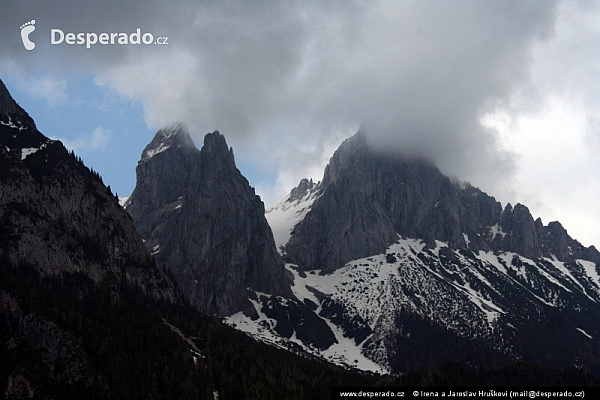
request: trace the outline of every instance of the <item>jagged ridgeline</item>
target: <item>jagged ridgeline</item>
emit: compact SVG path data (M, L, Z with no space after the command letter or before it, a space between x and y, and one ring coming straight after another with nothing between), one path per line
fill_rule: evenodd
M0 393L7 398L329 398L331 386L390 384L491 384L598 385L598 380L578 368L598 370L599 298L598 251L579 245L557 222L546 225L534 220L523 205L503 209L491 197L470 186L450 181L429 163L383 156L373 152L360 134L345 142L333 157L320 184L305 180L267 213L269 227L262 202L236 168L232 151L218 132L206 135L202 149L197 150L185 128L177 124L159 131L141 155L136 189L126 206L135 218L128 216L98 175L61 144L42 135L26 112L17 105L0 80ZM410 371L399 377L359 374L348 370ZM218 316L267 345L199 313L198 309ZM499 369L471 368L461 364L438 365L462 360L479 365L510 365ZM546 364L511 363L523 357ZM578 367L560 370L547 365L572 366ZM144 239L134 230L134 220Z
M266 342L319 357L343 366L379 372L406 371L415 366L436 366L447 361L463 360L482 365L500 365L524 358L560 366L573 364L596 370L600 365L598 351L591 350L598 341L600 306L599 252L593 247L586 248L570 237L557 221L546 226L522 205L502 207L494 198L468 184L449 179L428 161L374 151L362 131L345 141L333 155L319 184L305 179L287 197L266 212L270 228L263 217L263 204L235 166L233 154L218 131L205 136L202 150L197 150L184 126L177 124L159 131L143 152L137 168L137 187L126 205L152 254L172 272L186 296L198 310L223 317L230 324ZM284 269L276 248L287 262Z
M319 190L322 194L314 203L310 212L294 228L291 239L286 246L287 258L304 269L318 269L332 271L343 266L349 261L381 253L397 240L398 235L422 240L428 248L436 248L436 241L447 243L449 248L456 249L464 248L473 251L513 252L531 259L554 256L560 261L571 262L578 258L600 264L600 253L592 246L587 248L569 236L563 227L557 221L544 226L539 218L534 221L528 209L519 203L514 208L509 204L504 208L492 197L467 183L456 182L443 175L433 164L419 159L379 154L369 147L366 133L360 132L345 141L334 154L326 168Z
M559 366L577 365L599 371L600 354L593 347L598 340L600 313L600 279L597 269L600 258L595 247L586 248L570 237L557 221L546 225L534 219L524 205L502 207L494 198L468 184L448 179L437 167L423 160L379 153L371 148L363 131L346 140L333 155L319 184L305 179L287 197L266 212L270 228L263 217L263 204L235 166L233 154L218 131L205 136L202 150L198 150L181 123L159 130L143 153L137 168L137 186L126 206L153 255L172 272L186 297L201 311L224 317L226 322L266 342L325 359L343 366L378 372L405 371L417 366L435 367L444 362L460 360L482 365L502 365L524 358ZM283 267L277 248L288 263Z
M236 167L233 152L228 146L223 135L216 131L206 135L201 150L197 149L185 127L178 123L158 131L153 139L144 150L137 167L137 184L125 207L132 216L138 230L157 260L171 271L183 293L195 307L206 313L223 316L242 310L250 314L256 314L248 299L256 291L291 297L291 275L283 268L283 263L276 249L271 230L264 216L265 210L262 201Z
M2 83L0 87L0 132L1 136L0 153L1 158L0 177L2 188L0 199L2 232L0 236L0 259L5 266L33 265L42 276L79 272L96 282L106 282L117 288L123 280L132 285L137 285L156 299L175 299L174 286L164 271L155 264L136 231L129 216L122 210L113 194L104 185L99 175L88 168L74 154L67 151L60 141L50 140L40 133L27 113L16 104Z
M63 399L126 398L183 398L206 399L263 398L328 398L330 386L357 383L370 384L373 380L257 343L253 339L199 313L182 302L172 278L157 265L134 228L132 220L100 178L59 142L50 140L38 131L32 119L14 100L0 80L0 398L59 398Z
M293 292L298 300L310 305L333 332L335 339L331 345L316 352L333 361L365 369L405 371L417 365L431 366L447 360L463 359L478 364L498 364L523 358L560 366L577 365L600 372L600 294L599 253L594 246L586 247L569 236L559 222L544 225L540 219L535 220L524 205L502 207L494 198L469 184L450 179L425 160L375 150L370 146L367 133L360 131L340 145L332 157L319 184L304 179L289 195L266 212L277 244L294 278ZM263 314L256 322L237 314L227 319L240 328L272 342L282 333L272 313L274 300L262 295ZM287 337L298 338L305 327L299 322L297 329L286 333ZM314 344L303 340L308 352Z

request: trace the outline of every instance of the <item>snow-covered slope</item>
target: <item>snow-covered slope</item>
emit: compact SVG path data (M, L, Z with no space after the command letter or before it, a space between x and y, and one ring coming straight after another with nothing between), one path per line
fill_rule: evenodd
M429 367L456 360L497 365L517 359L526 359L562 366L576 365L600 371L600 273L600 253L592 246L587 248L572 238L557 221L545 225L522 204L503 206L491 196L468 184L452 181L427 161L376 153L371 149L364 133L359 132L340 146L331 159L319 184L304 180L283 200L267 211L267 218L288 271L293 275L292 298L283 298L257 293L252 302L254 310L231 314L225 321L264 341L323 358L335 363L371 371L405 371L415 366Z
M253 302L259 317L253 319L240 312L225 319L228 323L264 341L284 347L299 349L337 364L377 372L403 369L398 363L404 350L397 346L404 341L418 340L425 333L413 324L403 322L403 316L409 314L418 316L424 324L434 326L466 343L509 359L528 358L541 351L551 353L556 342L561 342L566 354L571 344L579 345L599 335L598 308L600 297L597 267L584 260L567 263L551 258L532 260L511 252L473 252L466 249L454 250L439 241L434 249L427 249L423 240L400 238L383 253L350 262L336 271L323 275L320 270L303 272L290 263L285 266L294 276L293 292L298 302L259 294ZM296 327L282 335L278 319L268 315L275 302L293 315L298 305L308 305L317 317L326 323L336 340L325 349L299 340L296 329L306 323L301 317ZM571 321L550 329L557 314ZM529 349L532 342L541 349ZM577 363L576 357L568 356L572 362Z
M293 189L289 195L273 206L266 210L266 218L273 232L275 242L278 249L283 252L283 247L289 240L291 232L296 224L303 219L320 193L318 189L320 185L313 183L312 180L303 179L297 187Z

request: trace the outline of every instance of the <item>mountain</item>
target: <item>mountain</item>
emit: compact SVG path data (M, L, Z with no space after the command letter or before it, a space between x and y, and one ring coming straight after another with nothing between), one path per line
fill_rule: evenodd
M320 191L319 192L320 185L313 182L312 179L302 179L298 186L292 189L288 196L267 210L267 216L269 223L272 228L275 241L277 248L285 252L284 246L289 240L293 227L305 217L315 199L319 197Z
M157 265L135 230L131 218L119 205L115 197L98 176L58 141L48 139L38 131L33 120L13 99L4 84L0 81L0 230L0 391L5 398L38 397L106 397L122 391L124 384L133 395L141 387L140 376L117 380L113 374L121 368L131 369L134 359L131 345L116 339L131 329L141 339L159 342L144 355L135 357L137 364L145 366L182 345L178 337L169 338L162 320L152 330L147 330L158 317L145 308L147 304L173 304L181 299L172 280L164 270ZM178 358L166 364L180 363L184 371L190 366Z
M201 228L214 231L214 235L185 236L186 231L176 231L179 240L193 242L198 238L210 244L224 232L231 234L216 248L204 247L207 263L215 260L214 253L223 250L222 260L236 260L237 264L211 264L220 268L208 277L227 282L229 275L236 286L246 283L241 309L224 318L242 328L273 339L271 344L318 357L304 357L258 342L210 317L204 316L184 301L171 274L166 272L146 248L146 244L158 255L177 246L155 247L162 242L144 244L131 219L98 175L59 143L43 136L27 113L16 104L0 80L0 318L0 397L7 398L329 398L332 386L444 384L530 384L533 375L537 385L597 385L599 379L572 368L561 371L524 362L493 370L453 364L433 370L415 370L404 376L382 376L358 373L323 362L323 358L346 366L382 370L400 361L392 358L386 364L364 349L375 333L360 311L351 317L335 297L337 276L301 270L289 263L283 271L270 230L264 227L263 205L234 167L233 155L217 132L207 136L203 150L195 150L181 125L160 131L156 141L147 147L138 168L148 174L171 173L170 179L151 181L142 189L153 196L151 200L121 199L127 206L149 215L150 229L186 229L195 235ZM285 226L276 235L278 243L285 244L294 225L303 220L325 191L322 185L305 180L279 206L279 222ZM428 339L446 338L448 332L413 313L399 313L397 321L405 334L424 327L432 329ZM170 216L187 207L203 216L205 224L195 228L176 225ZM275 260L276 270L255 271L257 261ZM347 277L346 287L364 285L371 276ZM365 301L364 295L354 292L351 301ZM590 335L595 331L582 325L580 335ZM235 196L252 201L237 205ZM562 235L562 241L567 247L575 245ZM562 232L555 227L552 235L559 238ZM242 222L233 224L230 212ZM162 163L144 164L154 158ZM242 284L234 278L242 273ZM593 350L583 355L594 357ZM191 186L185 177L199 186ZM334 273L344 273L344 266Z
M261 344L214 319L204 316L186 304L171 276L157 263L134 228L132 218L118 205L118 200L102 182L101 178L58 141L51 141L38 131L33 120L12 98L4 84L0 83L0 398L90 398L328 398L330 386L376 383L373 378L356 374ZM217 145L225 141L215 137Z
M205 137L203 149L197 151L184 127L179 124L160 130L143 152L137 170L137 187L125 205L145 240L145 244L174 275L183 292L197 309L224 318L225 322L271 345L321 358L342 366L378 372L405 371L418 366L433 367L458 359L479 365L499 366L522 358L558 366L574 365L600 372L600 354L597 349L600 317L600 255L594 247L586 248L572 238L557 221L544 226L540 219L535 220L522 204L503 206L492 197L469 184L450 179L425 160L373 151L362 131L345 141L332 157L319 184L305 178L287 197L265 212L270 228L265 223L262 203L235 166L233 154L218 131ZM286 262L284 270L276 248Z
M243 309L251 315L256 313L249 299L259 292L277 295L291 296L290 284L291 280L276 249L271 230L264 216L264 206L260 198L235 166L233 150L228 147L224 137L217 131L205 135L203 149L197 149L186 129L179 123L159 131L143 152L137 167L137 185L125 206L146 244L161 265L165 265L173 275L186 298L198 309L209 314L224 316Z
M321 187L322 194L302 222L295 227L286 249L289 260L304 269L318 269L332 271L355 259L381 253L396 240L397 235L423 240L428 248L436 248L436 240L447 243L453 249L466 248L472 251L497 251L514 252L529 258L556 256L559 261L572 261L578 258L600 263L600 254L594 247L586 248L568 236L560 224L556 222L544 227L540 219L534 220L526 207L518 203L514 208L509 204L503 209L495 199L470 185L452 181L441 173L434 165L422 160L383 154L376 155L370 148L365 134L360 132L343 143L333 156L325 171Z
M277 307L288 309L289 300L282 301L267 295L259 296L259 318L254 320L238 313L225 319L231 324L265 341L284 347L290 344L339 364L377 371L406 371L415 366L431 367L447 361L462 360L481 365L501 365L512 360L527 359L560 366L575 365L600 373L600 293L599 254L595 247L585 247L571 237L557 221L544 226L540 219L534 220L527 208L521 204L504 206L474 186L447 178L432 164L424 160L379 152L372 149L364 132L360 131L341 145L331 159L319 184L304 180L283 200L266 212L288 270L294 275L293 291L295 300L309 306L318 320L325 322L333 334L333 340L319 347L300 338L295 328L281 329L285 321L271 311Z
M90 170L58 141L50 140L41 134L28 114L16 104L2 82L0 89L0 181L2 188L0 195L0 218L3 228L0 237L0 258L4 267L10 266L15 267L25 263L32 265L42 275L58 275L62 273L82 273L94 281L114 282L116 288L123 277L131 284L138 285L145 291L158 299L175 299L175 293L173 285L164 272L156 266L134 228L130 217L122 210L114 196L104 185L97 173Z

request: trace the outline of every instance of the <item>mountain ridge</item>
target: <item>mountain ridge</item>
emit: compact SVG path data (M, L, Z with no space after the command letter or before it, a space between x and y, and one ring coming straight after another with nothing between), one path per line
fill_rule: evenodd
M467 247L474 250L514 251L529 258L548 257L552 251L562 261L584 258L600 263L600 253L592 246L586 248L568 235L558 222L554 222L548 227L543 226L540 218L534 221L527 207L521 204L503 207L491 196L472 186L454 182L443 174L432 164L426 161L376 152L369 147L366 135L360 132L343 142L333 155L325 170L320 186L321 195L316 199L306 217L294 227L291 240L286 246L287 259L303 268L314 269L318 265L328 271L341 266L350 260L380 253L396 240L396 235L423 239L430 248L435 247L435 240L448 242L452 249ZM326 249L327 243L336 243L339 250ZM496 235L494 228L507 230Z
M271 231L264 215L264 204L236 167L233 151L227 144L223 135L216 131L205 135L202 149L196 149L186 129L180 123L159 131L145 149L137 168L137 185L126 205L127 210L132 216L138 230L146 240L146 245L163 265L173 273L185 295L200 311L223 316L242 309L251 314L255 311L248 299L251 294L248 289L275 294L290 295L288 275L276 250ZM174 137L184 145L172 145L167 141Z
M129 293L145 296L148 302L176 303L181 298L169 276L156 264L139 237L128 214L120 207L114 194L103 183L99 175L84 165L80 158L65 148L60 141L50 140L38 131L31 117L13 99L0 79L0 241L0 335L2 342L0 350L0 387L5 397L44 397L65 393L107 395L119 385L109 379L112 374L99 365L97 355L89 346L99 335L90 328L103 329L108 341L114 339L110 330L122 314L104 317L95 305L102 304L104 310L115 310L121 307Z
M60 141L50 140L38 131L30 116L19 107L2 84L0 88L3 109L0 109L0 155L0 181L4 187L0 196L1 217L4 226L0 256L9 265L18 265L20 258L33 259L41 274L58 274L62 272L84 272L95 281L100 281L109 276L117 277L126 272L129 280L137 280L146 273L156 273L156 288L146 288L151 291L156 290L156 296L175 299L174 289L148 254L134 228L130 217L122 210L113 194L103 184L99 175L86 167L73 153L69 153ZM95 207L102 211L96 213L83 212ZM53 238L52 245L48 245L47 237Z
M598 354L591 354L588 346L597 342L600 329L600 277L597 250L592 246L586 248L570 237L558 221L543 225L541 219L534 220L526 206L508 204L504 207L492 197L472 186L446 177L433 165L423 160L379 153L370 149L364 135L360 132L340 145L326 167L322 181L317 184L304 180L283 199L267 211L267 217L276 235L281 253L294 277L293 291L297 299L312 306L318 316L329 324L337 341L321 351L309 343L301 343L304 348L342 365L352 365L355 358L362 369L377 370L372 362L384 370L405 371L415 363L434 365L445 357L477 363L501 363L524 357L540 361L546 359L558 365L580 364L583 358L588 369L600 370ZM266 341L283 345L295 337L270 328L280 321L268 313L272 298L261 296L261 313L257 323L237 313L227 319L229 323ZM431 331L437 331L437 340L429 336ZM431 358L432 351L441 357Z
M456 379L456 366L394 377L352 373L356 369L384 372L406 371L461 359L477 366L460 369L461 382L483 378L509 383L512 371L532 371L547 384L597 381L573 368L563 371L524 365L499 370L479 369L484 364L502 365L521 356L551 364L593 369L598 363L597 303L600 280L595 263L576 259L572 264L552 258L534 261L515 254L451 249L437 239L431 248L422 240L398 237L383 253L350 262L332 272L301 269L291 264L275 269L215 268L213 277L233 283L243 301L239 304L226 292L222 312L234 312L223 319L253 337L310 357L303 358L257 342L188 307L172 277L153 259L174 249L168 242L152 243L152 236L142 240L116 198L97 173L85 166L79 157L43 135L0 87L0 156L0 386L5 397L66 398L163 398L238 398L242 392L250 397L319 398L328 396L330 386L433 383L431 373L440 379ZM236 168L232 150L218 131L206 136L204 150L193 148L179 125L164 129L143 152L138 166L143 173L168 172L166 182L148 181L143 193L156 196L145 202L135 198L125 203L147 216L148 229L172 233L181 243L212 242L207 251L244 258L244 253L223 251L237 241L257 249L256 257L277 253L264 218L265 207ZM293 227L309 213L314 202L323 194L322 185L306 180L277 209L285 226L277 241L285 241ZM170 216L185 211L192 223L168 232ZM562 250L573 247L556 224L551 233ZM314 358L345 366L337 369ZM216 232L215 236L204 236L200 228ZM270 279L288 287L279 291Z

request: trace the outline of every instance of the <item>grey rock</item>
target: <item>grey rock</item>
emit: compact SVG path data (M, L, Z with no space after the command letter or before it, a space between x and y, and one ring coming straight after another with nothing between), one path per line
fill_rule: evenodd
M561 261L571 260L574 256L592 261L600 257L595 248L585 248L568 236L565 230L552 223L545 228L540 220L534 221L528 208L518 203L514 208L509 204L502 210L501 204L492 197L467 183L455 182L441 173L433 164L421 159L378 152L371 148L364 132L360 131L345 141L335 152L326 168L319 189L321 193L306 216L294 228L285 249L287 260L305 269L319 269L326 273L341 267L349 261L381 253L400 236L423 239L429 248L436 247L436 241L446 242L452 249L467 248L475 252L479 250L511 251L532 259L553 254Z
M0 264L5 268L34 267L42 276L81 272L96 282L105 282L117 288L123 280L139 286L145 292L159 299L175 300L174 285L165 272L157 266L136 232L130 217L119 205L116 198L104 184L98 174L87 168L73 153L69 153L59 141L50 140L40 133L28 116L12 99L2 83L0 87L0 121L11 121L0 125L0 189Z
M312 179L309 180L305 178L299 182L298 186L292 189L288 197L287 202L292 203L301 199L309 192L313 191L317 188L318 184L315 184Z
M24 109L21 108L12 97L3 82L0 79L0 121L7 123L11 122L19 126L26 127L32 130L36 129L34 122Z
M158 132L153 140L145 149L137 168L137 184L126 208L131 214L138 230L146 240L145 245L154 252L157 260L171 271L183 293L197 309L207 313L222 316L241 310L254 310L248 299L248 288L262 292L279 295L291 296L290 279L276 250L271 230L264 216L264 204L236 167L233 152L218 131L205 135L203 148L199 151L194 147L188 132L183 126L177 124Z

